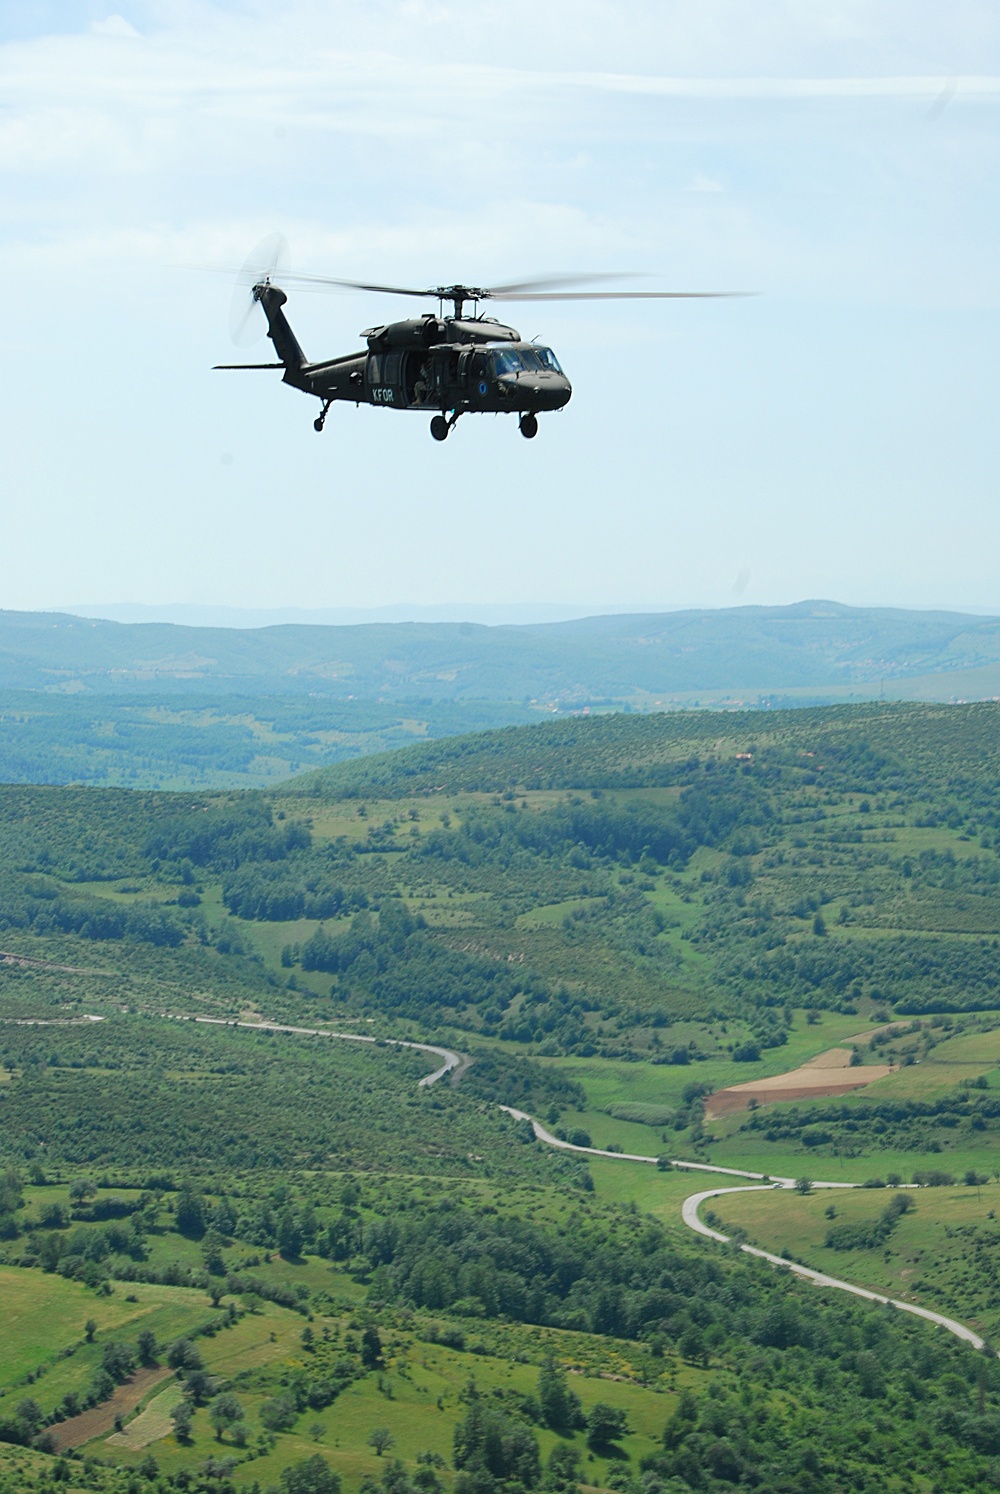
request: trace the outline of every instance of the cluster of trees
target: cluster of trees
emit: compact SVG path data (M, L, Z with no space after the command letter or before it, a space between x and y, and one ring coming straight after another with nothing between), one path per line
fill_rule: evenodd
M882 1247L895 1229L901 1217L914 1207L913 1198L907 1194L895 1193L876 1220L849 1222L831 1226L826 1233L825 1242L826 1246L835 1250L846 1251L857 1249L877 1249Z
M183 942L189 928L183 917L150 900L127 903L114 903L105 898L61 895L54 883L35 879L28 881L9 874L0 874L0 929L23 928L40 935L51 933L73 933L90 940L130 940L173 949Z
M865 990L875 999L887 1001L906 1014L987 1010L1000 1006L1000 942L996 938L960 939L898 936L884 939L839 941L818 939L752 954L745 949L722 959L729 978L800 1005L835 1005Z
M370 900L364 889L347 889L332 880L330 873L311 865L303 865L302 858L295 858L289 863L246 863L224 877L222 891L224 904L233 915L248 920L288 921L302 918L322 919L339 917L367 907Z
M250 862L272 862L284 860L289 854L311 845L311 835L306 825L298 820L276 821L271 806L261 796L248 794L237 798L212 797L184 813L166 812L159 816L144 845L145 856L154 864L188 864L218 872L232 871Z
M859 1100L848 1103L816 1102L807 1107L797 1105L753 1111L741 1125L742 1131L755 1133L766 1141L786 1144L790 1141L811 1148L845 1149L855 1152L881 1150L904 1150L935 1153L996 1129L1000 1116L1000 1095L972 1087L961 1086L934 1100L899 1099L885 1100Z
M683 866L698 845L718 845L739 828L765 825L774 814L768 797L757 781L737 771L734 764L709 761L698 774L696 781L669 804L646 801L605 799L595 788L588 798L576 795L541 814L519 811L512 799L500 811L483 808L469 812L455 831L435 831L422 839L419 855L476 866L486 862L508 867L522 850L550 859L575 858L575 863L585 867L591 858L630 865L648 859L658 866Z
M381 1009L418 1020L450 1011L463 1012L469 1005L497 1015L494 1027L516 996L548 998L547 986L540 978L511 965L451 949L431 936L422 918L410 915L401 899L385 899L376 920L367 909L355 914L347 931L333 935L319 928L301 948L301 963L304 970L320 970L338 975L339 988L345 993L360 991Z

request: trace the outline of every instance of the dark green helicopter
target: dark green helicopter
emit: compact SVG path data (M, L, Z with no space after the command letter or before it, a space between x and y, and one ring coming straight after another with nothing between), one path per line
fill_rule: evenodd
M712 298L731 292L583 291L563 288L622 276L561 276L489 287L453 285L414 289L290 272L278 267L287 247L278 235L259 244L242 270L234 303L234 340L243 342L255 305L261 306L279 363L216 365L216 369L284 369L283 382L322 401L313 429L322 431L330 407L336 400L399 410L434 411L429 430L436 441L444 441L461 415L468 413L515 414L523 437L536 437L539 413L563 409L573 390L553 351L479 311L480 303L513 301L626 300ZM287 297L280 282L310 289L349 289L438 300L438 313L368 328L363 334L368 349L315 363L306 357L283 312Z

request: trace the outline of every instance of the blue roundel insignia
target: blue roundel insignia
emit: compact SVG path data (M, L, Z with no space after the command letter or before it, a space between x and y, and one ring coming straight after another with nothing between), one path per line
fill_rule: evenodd
M488 392L488 384L483 380L478 387L480 396L486 396Z

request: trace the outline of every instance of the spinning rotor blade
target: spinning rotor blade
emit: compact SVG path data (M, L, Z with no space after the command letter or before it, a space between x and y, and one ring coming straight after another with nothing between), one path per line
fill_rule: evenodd
M541 276L533 279L490 287L483 294L491 298L512 297L520 294L555 290L561 288L601 283L608 281L640 278L644 278L633 272L608 272L591 274L568 274Z
M230 333L233 343L240 347L249 347L264 334L264 324L254 318L256 304L252 287L264 283L271 283L282 278L289 262L288 243L281 234L274 233L261 240L251 252L239 273L234 287L230 308Z
M321 288L339 288L423 298L451 299L456 288L466 290L466 300L513 298L515 293L544 291L549 289L637 277L620 273L553 275L486 288L447 286L416 288L357 281L301 272L291 272L284 275L286 282Z
M526 302L559 301L632 300L669 299L707 299L752 296L756 292L734 291L700 291L678 292L633 291L585 292L543 292L498 290L487 293L491 299L502 301L522 301Z
M361 282L300 272L292 272L284 274L284 280L288 283L309 286L352 289L378 293L400 295L423 298L438 295L435 289L423 289L405 288L374 283Z

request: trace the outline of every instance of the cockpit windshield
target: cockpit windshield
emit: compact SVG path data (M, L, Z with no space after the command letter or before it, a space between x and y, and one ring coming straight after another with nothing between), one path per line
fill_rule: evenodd
M561 368L551 348L537 346L529 348L495 350L492 355L495 372L498 376L516 374L523 371L535 372L542 371L561 373Z

